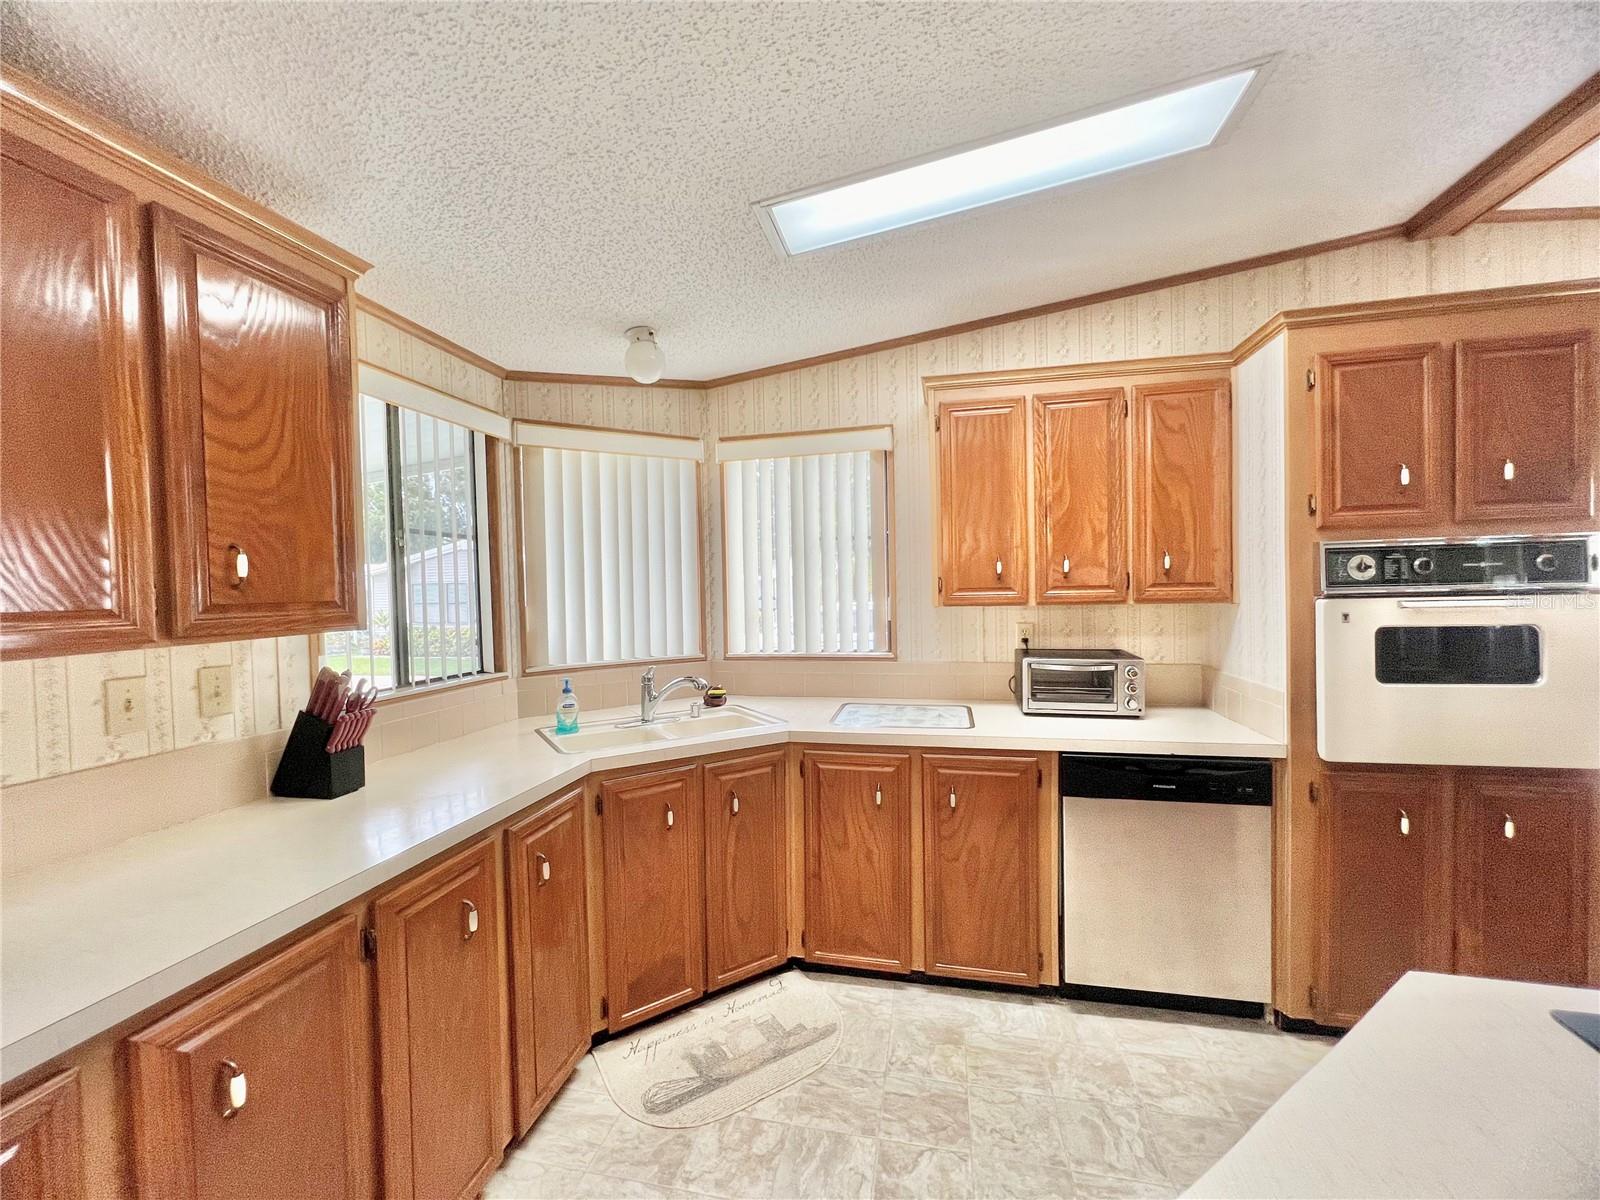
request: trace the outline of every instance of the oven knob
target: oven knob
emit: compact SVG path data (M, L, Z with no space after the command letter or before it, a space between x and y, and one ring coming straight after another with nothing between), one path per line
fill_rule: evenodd
M1425 556L1420 556L1412 561L1412 568L1415 573L1420 576L1432 575L1434 568L1434 562L1432 558Z
M1547 551L1537 555L1535 559L1535 566L1541 571L1546 572L1550 572L1555 570L1557 562L1555 555Z
M1130 680L1126 686L1126 691L1129 696L1137 694L1139 687L1138 682Z
M1359 553L1352 556L1346 563L1346 571L1350 578L1359 582L1365 582L1374 578L1377 570L1377 562L1372 555L1365 553Z
M1140 677L1140 670L1135 666L1130 665L1125 668L1125 675L1130 680L1134 680Z
M1129 709L1137 709L1140 703L1137 697L1129 696L1125 702L1125 707Z

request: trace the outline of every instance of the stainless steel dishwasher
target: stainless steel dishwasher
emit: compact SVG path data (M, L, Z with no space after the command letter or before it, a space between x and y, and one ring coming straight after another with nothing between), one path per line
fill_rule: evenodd
M1271 840L1272 768L1268 760L1212 757L1063 754L1059 763L1062 804L1063 979L1067 985L1256 1004L1271 1002Z

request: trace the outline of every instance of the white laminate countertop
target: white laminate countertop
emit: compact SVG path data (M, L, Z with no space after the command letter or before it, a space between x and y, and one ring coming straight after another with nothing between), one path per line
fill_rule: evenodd
M1594 1197L1600 1194L1600 1053L1551 1018L1551 1010L1600 1011L1600 990L1412 972L1400 980L1330 1053L1298 1082L1185 1194L1192 1197Z
M0 919L0 1080L9 1081L470 837L598 770L795 741L857 745L1281 757L1285 747L1205 708L1153 708L1139 720L1029 717L1009 703L974 702L972 729L838 729L828 722L844 699L741 697L738 703L778 718L781 724L590 755L562 755L537 733L545 718L510 722L370 765L365 789L335 800L282 800L245 804L5 880ZM627 717L629 709L583 714L588 725Z

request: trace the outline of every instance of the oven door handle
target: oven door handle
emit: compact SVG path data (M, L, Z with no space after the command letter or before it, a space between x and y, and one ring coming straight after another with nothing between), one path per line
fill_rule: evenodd
M1533 607L1533 597L1492 597L1476 598L1455 598L1401 599L1397 601L1398 607L1405 609L1438 610L1463 609L1513 609Z

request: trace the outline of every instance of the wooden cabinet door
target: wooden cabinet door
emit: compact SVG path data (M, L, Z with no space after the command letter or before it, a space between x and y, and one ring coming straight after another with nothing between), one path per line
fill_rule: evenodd
M1600 777L1594 773L1529 771L1509 772L1464 770L1457 773L1457 970L1467 974L1571 985L1591 983L1589 958L1591 833L1600 796Z
M307 937L129 1039L136 1173L142 1195L196 1198L363 1197L375 1195L371 1011L357 917L348 916Z
M922 760L925 882L925 957L927 973L1031 986L1039 984L1042 954L1039 942L1038 760L1032 756L925 754Z
M705 989L700 776L696 765L606 780L601 786L605 878L607 1011L610 1030L620 1030L699 997Z
M900 973L911 970L910 791L910 757L905 754L806 751L802 761L805 797L805 927L802 940L808 961Z
M1419 344L1356 350L1317 357L1315 369L1320 481L1319 528L1399 528L1440 523L1449 520L1453 483L1449 467L1450 375L1443 345Z
M511 826L507 832L511 943L512 1015L514 1037L513 1084L517 1133L525 1133L591 1045L583 791L580 786L557 801L553 807Z
M1587 330L1566 333L1460 342L1457 348L1456 417L1456 518L1463 521L1490 519L1580 519L1590 516L1595 406L1591 335Z
M137 205L126 191L34 146L7 130L0 152L0 316L6 342L0 360L0 644L8 656L57 655L124 648L148 643L156 637L155 583L152 569L148 398L139 319L142 237Z
M785 790L785 752L780 749L709 763L704 767L707 988L717 989L787 961L787 812Z
M173 633L180 638L244 638L350 627L356 623L360 559L353 497L351 348L346 289L287 266L159 206L151 206L157 292L161 324L159 367L163 408Z
M501 862L498 840L490 838L473 845L385 893L373 905L377 948L378 1008L385 1195L396 1200L443 1200L476 1195L496 1166L510 1137L505 942L501 913Z
M1422 770L1328 772L1320 789L1323 899L1322 966L1315 1007L1319 1022L1342 1026L1353 1024L1405 972L1412 969L1451 971L1451 890L1449 781L1446 773Z
M1134 544L1132 574L1135 601L1224 601L1232 599L1232 524L1231 407L1229 382L1225 379L1139 385L1134 388Z
M1034 596L1040 603L1119 602L1127 598L1125 392L1121 387L1087 392L1036 396L1033 401L1033 462L1037 517L1035 525Z
M940 406L938 420L940 577L939 597L942 604L1004 605L1025 603L1028 584L1027 426L1025 400L1021 396L994 400L948 402Z
M77 1069L63 1071L0 1107L0 1194L8 1200L81 1200L84 1194L81 1095Z

